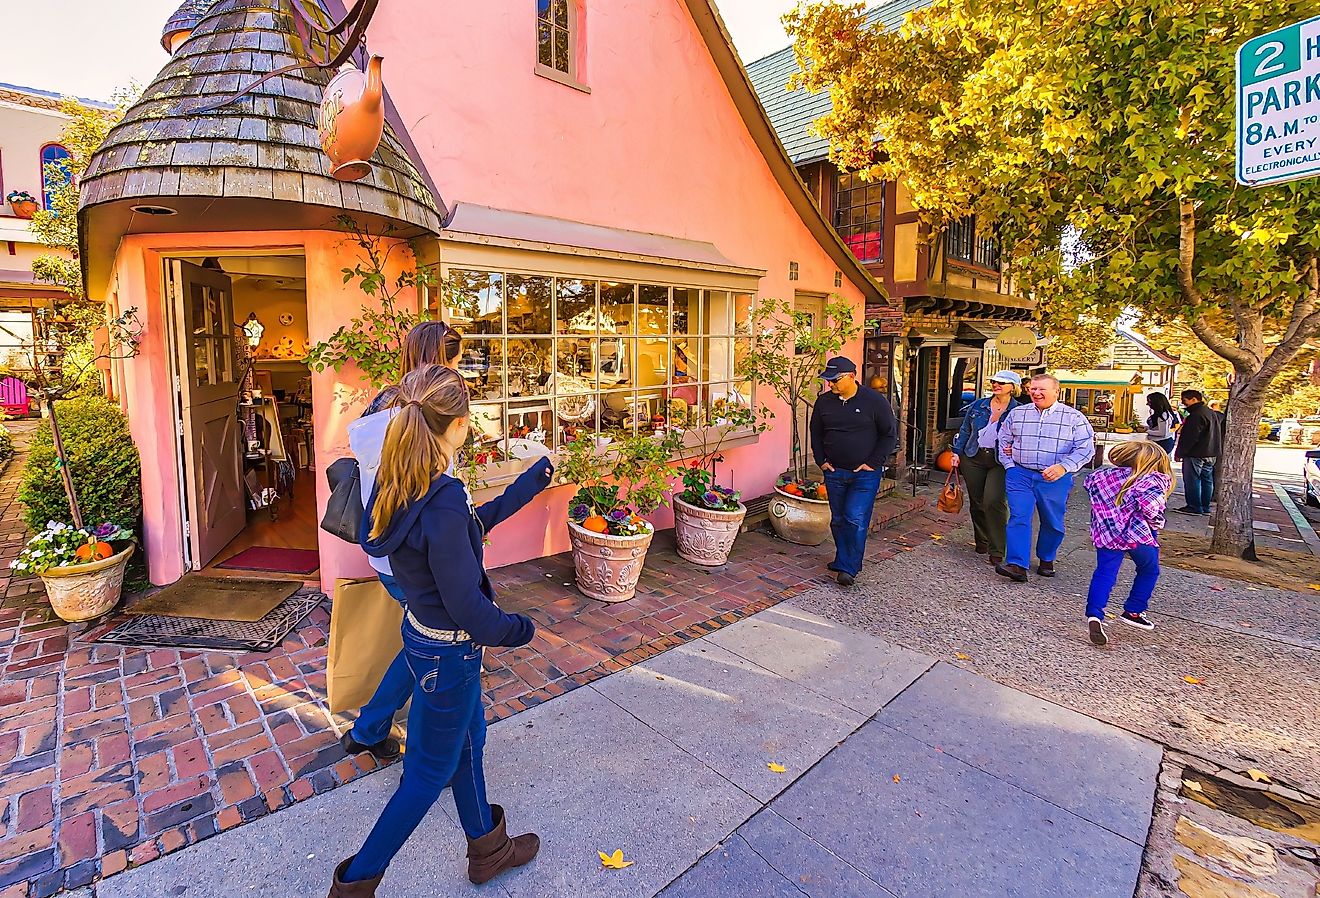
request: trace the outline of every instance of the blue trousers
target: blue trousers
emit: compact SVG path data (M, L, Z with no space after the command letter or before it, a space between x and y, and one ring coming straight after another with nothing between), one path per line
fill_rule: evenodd
M405 618L403 629L404 651L416 681L408 723L408 741L400 783L344 875L345 883L369 879L381 875L446 787L450 785L462 827L469 839L479 838L495 829L487 798L483 766L486 726L481 694L482 648L470 642L449 643L432 640L418 633Z
M856 577L862 567L866 541L881 480L881 473L877 471L847 471L836 469L823 474L831 511L831 530L835 544L836 554L831 569Z
M361 710L350 732L351 738L363 745L376 745L388 737L395 713L406 704L413 691L415 679L408 664L405 651L401 650L392 662L373 696ZM393 576L386 574L379 574L380 581L390 595L406 608L406 600L401 587Z
M1130 550L1121 550L1097 548L1097 565L1092 577L1087 599L1086 616L1102 619L1116 581L1125 554L1133 559L1137 570L1130 594L1124 605L1124 611L1136 614L1143 614L1148 607L1159 573L1159 546L1142 545Z
M1210 510L1210 504L1214 499L1214 478L1215 458L1185 458L1182 462L1182 470L1185 494L1188 508L1193 511L1208 514Z
M1176 437L1170 437L1160 440L1154 440L1155 443L1163 448L1166 454L1172 455L1176 442Z
M1033 514L1039 514L1040 522L1036 545L1036 557L1042 561L1054 562L1064 537L1064 517L1068 496L1073 486L1073 475L1069 473L1053 482L1046 481L1041 473L1013 465L1005 473L1005 488L1009 511L1009 519L1006 531L1006 548L1005 563L1030 568Z

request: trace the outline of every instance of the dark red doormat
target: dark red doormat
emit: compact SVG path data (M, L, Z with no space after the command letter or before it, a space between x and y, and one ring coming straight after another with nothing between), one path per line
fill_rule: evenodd
M319 552L314 550L268 547L257 546L247 549L222 563L217 568L274 573L309 574L319 569Z

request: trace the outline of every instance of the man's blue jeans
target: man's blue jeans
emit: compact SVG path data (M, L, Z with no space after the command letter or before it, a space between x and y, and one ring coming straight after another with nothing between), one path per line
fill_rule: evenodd
M350 731L351 738L363 745L375 745L388 738L395 713L406 704L413 691L414 678L406 657L406 652L402 649L395 657L370 701L360 711L358 717ZM393 576L381 573L379 578L389 595L406 608L406 600L401 587Z
M408 723L408 749L404 756L402 779L343 878L347 882L369 879L381 875L446 787L451 786L460 822L469 839L477 839L495 829L484 780L483 757L486 727L481 691L482 649L471 642L453 643L434 641L418 633L406 619L402 628L405 656L416 681Z
M1124 556L1131 556L1136 566L1136 575L1129 596L1124 605L1124 611L1139 615L1146 611L1159 575L1159 546L1142 545L1128 551L1097 548L1097 565L1092 577L1087 600L1086 615L1103 620L1105 610L1116 582Z
M1205 514L1210 514L1210 505L1214 498L1214 478L1215 458L1189 458L1183 458L1182 469L1185 496L1188 508L1193 511Z
M824 474L831 514L831 529L836 549L836 555L831 567L838 572L856 577L861 570L867 536L881 480L881 473L877 471L846 471L835 469Z
M1039 513L1040 523L1036 544L1036 556L1040 561L1054 562L1064 537L1064 516L1068 497L1073 485L1073 475L1069 473L1053 482L1046 481L1041 473L1014 465L1005 472L1005 490L1010 513L1006 533L1007 551L1004 564L1016 565L1025 569L1030 568L1033 513Z

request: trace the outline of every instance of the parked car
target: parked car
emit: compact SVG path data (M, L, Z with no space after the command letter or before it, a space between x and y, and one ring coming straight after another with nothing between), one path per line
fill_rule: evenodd
M1320 507L1320 448L1306 451L1303 467L1304 495L1306 504L1313 507Z

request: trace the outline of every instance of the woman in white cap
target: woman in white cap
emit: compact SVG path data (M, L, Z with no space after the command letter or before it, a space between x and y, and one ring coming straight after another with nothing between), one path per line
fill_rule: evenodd
M962 475L966 483L977 553L987 555L989 564L1002 564L1006 549L1006 531L1008 512L1005 490L1005 469L999 460L996 447L1000 421L1019 403L1015 397L1023 379L1015 372L1003 369L990 378L991 396L975 400L965 411L961 428L953 444L953 465Z

